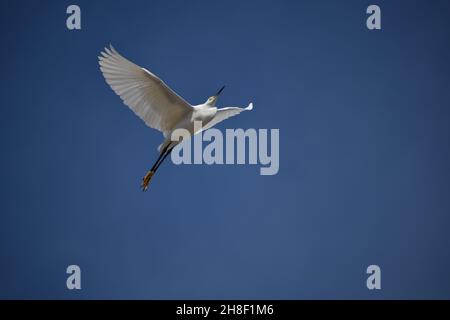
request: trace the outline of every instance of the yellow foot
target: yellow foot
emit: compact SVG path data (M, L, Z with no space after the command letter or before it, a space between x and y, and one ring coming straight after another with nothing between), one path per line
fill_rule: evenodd
M141 184L141 187L143 191L146 191L148 188L149 183L151 179L154 174L154 172L153 171L149 171L144 177Z

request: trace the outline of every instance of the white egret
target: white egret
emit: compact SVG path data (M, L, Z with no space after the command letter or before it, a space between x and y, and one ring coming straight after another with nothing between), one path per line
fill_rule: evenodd
M171 141L171 134L176 129L182 128L188 130L191 136L207 129L232 116L253 108L253 103L249 104L247 108L229 107L218 109L215 105L224 86L215 95L208 98L205 103L193 106L188 103L171 89L159 78L151 72L131 62L118 53L112 46L103 51L99 57L100 68L106 81L114 91L132 111L150 127L162 132L165 140L158 148L160 153L157 160L142 180L141 188L146 191L152 177L166 157L170 154L177 141ZM194 133L194 121L203 123L202 129Z

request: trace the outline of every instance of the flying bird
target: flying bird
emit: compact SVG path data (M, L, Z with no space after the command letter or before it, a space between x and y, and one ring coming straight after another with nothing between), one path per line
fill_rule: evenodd
M141 187L143 191L147 190L151 179L162 163L180 141L171 141L171 133L177 129L187 129L192 136L210 128L228 118L247 110L252 110L254 104L250 103L247 108L229 107L219 109L215 106L224 86L214 95L208 98L204 103L197 105L191 105L178 95L158 77L150 71L135 64L125 58L111 46L103 50L99 59L100 69L106 81L113 90L134 113L144 121L146 125L163 133L164 141L158 148L159 156L151 168L142 179ZM202 122L201 130L194 131L194 122Z

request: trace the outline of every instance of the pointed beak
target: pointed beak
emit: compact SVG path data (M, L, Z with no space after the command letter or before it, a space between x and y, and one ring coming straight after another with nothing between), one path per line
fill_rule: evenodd
M216 94L216 97L218 97L221 93L225 87L224 85Z

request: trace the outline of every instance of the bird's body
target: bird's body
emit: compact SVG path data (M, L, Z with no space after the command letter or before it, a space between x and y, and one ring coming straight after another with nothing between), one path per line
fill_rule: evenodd
M184 117L171 129L163 133L165 139L163 143L158 147L158 151L163 152L164 148L168 146L173 147L180 142L176 141L172 141L171 139L173 131L180 129L184 129L188 131L191 136L200 132L195 132L196 127L194 122L205 124L209 123L213 119L217 112L217 107L209 107L205 104L200 104L202 105L193 106L189 113Z
M172 132L177 129L186 129L192 135L208 129L220 122L243 111L252 109L252 103L246 108L230 107L218 109L215 105L221 92L224 87L221 88L217 94L211 97L203 104L192 106L174 92L158 77L146 69L140 67L123 57L112 47L112 46L106 49L99 58L100 68L106 81L127 106L150 127L161 131L165 139L159 148L160 156L152 168L143 179L142 188L147 189L149 181L160 165L179 141L171 141ZM202 123L201 128L197 129L197 123Z
M180 121L171 132L177 129L184 129L188 130L191 135L198 133L193 130L195 130L194 126L195 122L200 122L206 125L216 116L218 108L209 106L206 104L200 104L202 105L193 106L188 116Z

